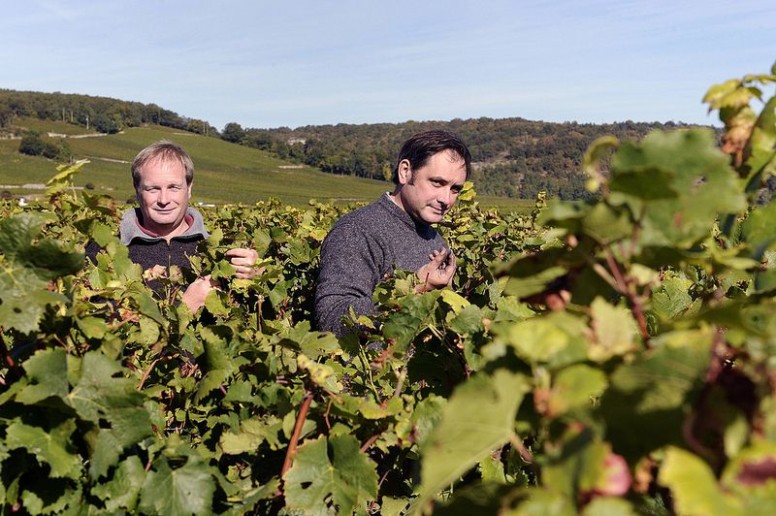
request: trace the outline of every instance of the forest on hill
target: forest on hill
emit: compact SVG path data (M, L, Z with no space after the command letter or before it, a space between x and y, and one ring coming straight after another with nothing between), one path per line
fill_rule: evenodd
M307 164L329 173L390 181L395 156L402 142L416 132L432 128L444 128L458 133L470 147L475 163L473 178L477 191L483 194L532 199L541 191L561 199L579 199L587 196L581 164L585 149L598 137L611 134L621 140L638 141L653 129L671 129L688 126L680 122L639 122L629 121L607 124L595 124L571 122L559 123L527 120L519 117L462 119L447 121L409 121L401 123L349 124L306 126L293 129L285 127L267 129L242 127L238 122L230 122L220 131L205 121L183 116L157 105L76 94L46 93L0 89L0 134L10 132L15 117L34 117L45 120L58 120L110 134L132 127L153 124L180 129L267 151L282 159Z

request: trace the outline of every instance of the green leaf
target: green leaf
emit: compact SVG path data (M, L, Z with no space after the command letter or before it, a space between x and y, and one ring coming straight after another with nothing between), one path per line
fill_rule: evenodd
M81 363L80 375L72 389L65 399L67 404L74 408L81 418L100 425L101 431L95 447L92 474L100 477L118 458L118 453L125 447L136 443L153 434L150 415L145 405L146 397L136 390L134 383L122 376L119 364L97 351L85 353Z
M468 305L459 312L452 320L449 324L450 329L461 335L471 335L479 332L483 330L483 319L484 317L480 308L475 305Z
M776 510L776 484L773 471L776 464L776 446L772 439L757 439L730 460L722 474L722 489L736 496L744 506L745 513L757 513L770 514Z
M166 460L157 461L153 470L148 473L142 487L140 505L141 510L149 513L171 515L205 515L212 514L212 500L215 489L215 482L206 464L200 459L193 455L187 458L185 465L173 470Z
M510 277L504 289L504 294L521 298L533 295L544 291L550 283L565 275L568 272L566 268L558 266L547 267L545 263L540 270L519 271L515 269L510 272Z
M115 433L109 430L101 429L96 432L97 436L93 444L93 450L90 457L89 472L92 478L96 480L107 474L110 467L118 463L123 447L117 438Z
M591 324L596 339L589 344L588 355L591 360L601 362L608 360L615 356L621 356L638 349L638 328L629 310L621 306L614 306L608 303L598 296L590 305L591 315Z
M639 514L627 500L621 498L611 497L596 497L585 507L582 513L583 516L636 516Z
M516 411L529 387L525 377L500 369L494 372L492 376L477 374L458 387L443 410L442 417L422 451L421 477L422 481L419 503L421 507L479 462L492 451L508 442L514 434Z
M24 367L30 382L15 396L18 402L29 405L35 404L49 397L58 397L63 398L67 395L69 388L67 377L67 366L65 350L59 348L51 348L37 352L25 362Z
M377 498L378 479L375 464L360 450L358 441L352 435L340 435L329 438L322 437L305 443L299 447L292 466L284 477L287 508L302 514L321 515L336 513L343 514L351 514L357 510L366 511L367 503Z
M8 426L6 430L6 443L9 449L23 448L33 455L39 460L50 465L52 477L66 477L75 479L80 476L81 468L81 461L70 441L70 437L76 428L75 420L69 419L58 426L48 430L38 427L26 425L16 418Z
M653 349L639 355L630 363L626 363L618 367L610 378L610 387L601 398L600 410L607 423L607 436L616 450L630 460L635 460L660 447L681 442L681 429L696 394L701 387L707 370L711 343L715 340L712 329L665 333L652 341Z
M67 398L70 405L77 410L80 416L88 421L99 422L100 419L126 409L141 406L145 398L141 393L137 392L132 381L120 376L122 372L119 364L100 353L92 351L85 354L82 360L81 374Z
M754 187L759 188L766 177L776 173L776 96L770 99L763 108L758 118L749 141L750 155L746 161L745 166L749 173L749 181L756 180Z
M589 145L583 156L582 165L583 170L587 173L590 178L588 188L589 191L595 191L599 188L602 178L599 170L601 161L619 144L619 140L613 136L603 136L598 138Z
M40 321L45 313L47 306L68 302L65 297L57 293L44 290L32 290L36 288L43 288L33 281L14 291L14 287L6 289L8 282L1 276L5 275L0 273L0 287L5 290L0 296L1 301L0 308L0 322L3 327L16 330L22 333L31 333L38 330ZM23 274L19 274L16 281L24 281Z
M107 323L102 319L95 317L84 317L75 319L78 326L87 338L92 339L103 339L108 330Z
M672 184L674 178L674 174L671 170L666 170L656 167L645 166L626 174L615 175L610 184L611 189L643 200L674 199L679 195Z
M267 431L264 424L256 419L249 419L241 422L238 433L226 432L222 435L219 443L224 453L230 455L236 455L241 453L252 452L256 451L265 439Z
M587 215L582 221L582 231L593 238L598 242L606 243L619 241L632 235L634 231L634 224L630 216L626 211L619 208L615 208L599 202L588 211Z
M160 329L158 324L152 319L148 317L140 317L139 324L140 331L136 342L146 346L150 346L158 342L160 338Z
M670 488L678 514L743 514L741 505L733 498L726 494L721 490L711 469L706 463L694 454L676 447L669 447L665 452L665 456L658 477L658 483Z
M664 321L672 321L676 319L691 308L693 304L693 299L689 292L689 290L692 285L692 281L680 274L672 273L670 271L666 273L664 278L660 285L653 290L651 301L652 312Z
M62 164L57 167L57 174L51 178L46 182L46 186L51 187L59 185L68 185L72 184L72 179L75 174L78 173L84 164L89 163L89 161L84 159L85 160L79 160L72 164Z
M61 249L58 241L38 238L41 232L43 221L41 217L32 213L22 213L0 221L0 253L4 254L7 258L21 265L34 271L40 278L48 280L68 274L73 274L81 269L84 263L84 254Z
M110 481L99 483L92 488L92 493L104 501L106 510L112 512L118 512L121 508L131 512L135 511L139 497L146 475L143 465L138 457L133 455L120 463Z
M548 404L548 408L552 417L577 409L592 409L594 402L603 392L607 386L607 379L603 371L583 364L575 364L560 371L553 379L553 383Z
M668 132L653 131L639 143L624 142L612 158L612 189L611 200L613 204L627 203L636 217L641 217L642 228L641 241L644 246L676 246L682 248L691 246L706 236L719 214L738 213L746 207L746 198L736 174L729 164L729 157L720 151L712 131L703 129L691 129ZM670 191L677 192L675 197L663 198ZM649 199L643 199L643 192L652 192Z
M766 250L770 249L776 240L776 228L773 223L776 218L776 200L773 200L765 206L759 206L753 209L741 226L742 238L745 242L749 244L753 251L753 256L758 259L762 258Z
M419 295L412 295L402 299L401 310L391 315L385 323L383 329L383 334L387 339L395 339L394 351L398 353L403 353L415 337L425 326L433 314L440 291L434 291Z
M469 306L469 302L459 294L452 290L446 289L442 289L440 292L440 297L450 308L454 314L458 314L465 308Z
M587 344L584 338L587 331L587 327L582 320L564 312L554 312L547 315L509 324L500 323L491 327L499 341L503 341L514 348L518 356L533 364L548 364L554 367L559 367L586 359L586 350Z
M326 364L321 364L314 361L302 354L297 355L297 363L300 369L307 371L312 382L330 392L338 392L342 389L342 385L338 380L335 370L330 366Z
M214 289L208 293L205 299L205 308L211 313L216 316L228 316L230 308L229 308L226 296L221 292Z

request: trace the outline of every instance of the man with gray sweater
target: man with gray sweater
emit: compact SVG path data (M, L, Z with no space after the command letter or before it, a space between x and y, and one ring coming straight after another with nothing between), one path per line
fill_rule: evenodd
M346 333L347 327L342 321L352 307L356 315L370 314L374 309L372 295L376 285L397 270L416 270L419 280L418 293L451 285L455 270L455 258L441 237L431 225L440 222L454 203L471 171L471 154L458 136L448 131L433 130L413 135L401 148L393 174L394 190L386 193L373 203L348 214L335 223L321 247L320 270L315 298L315 318L319 330L331 331L340 336Z
M129 248L129 258L145 270L157 270L167 273L172 265L185 269L190 268L189 257L196 253L198 243L208 237L201 214L188 205L193 183L194 165L188 153L180 146L170 141L162 140L150 145L139 152L130 167L139 207L130 209L124 213L120 226L120 241ZM259 255L254 249L234 248L226 252L238 278L252 278L259 272L254 267ZM216 287L216 282L207 275L193 281L183 293L182 300L193 312L203 306L208 293ZM86 256L94 262L100 250L99 246L93 241L86 246ZM159 282L152 280L149 285L152 289L157 290Z

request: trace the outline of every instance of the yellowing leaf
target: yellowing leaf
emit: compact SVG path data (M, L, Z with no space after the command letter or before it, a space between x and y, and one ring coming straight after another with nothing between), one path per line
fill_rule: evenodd
M658 482L670 489L675 502L675 506L678 514L707 514L732 515L743 514L741 505L738 501L726 494L721 490L711 469L704 461L695 455L679 448L669 447L666 451L664 460L658 476Z

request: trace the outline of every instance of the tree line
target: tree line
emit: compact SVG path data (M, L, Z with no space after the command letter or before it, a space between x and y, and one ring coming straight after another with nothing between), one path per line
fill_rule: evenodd
M15 117L32 117L42 120L61 121L108 134L114 134L128 128L152 124L184 130L200 134L219 136L219 131L203 120L188 118L154 104L146 104L103 97L76 94L54 93L0 89L0 129L8 128Z
M589 195L584 188L585 177L580 168L585 150L597 137L611 134L622 140L639 140L652 130L690 127L686 124L673 122L624 122L605 124L594 124L573 122L555 123L528 120L517 117L497 119L483 118L462 120L367 124L340 124L268 129L243 128L237 123L227 123L222 134L223 139L271 152L281 158L307 164L325 172L390 181L395 156L402 142L416 132L434 128L448 129L459 134L469 146L475 162L473 176L478 193L532 199L541 191L562 199L579 199Z

